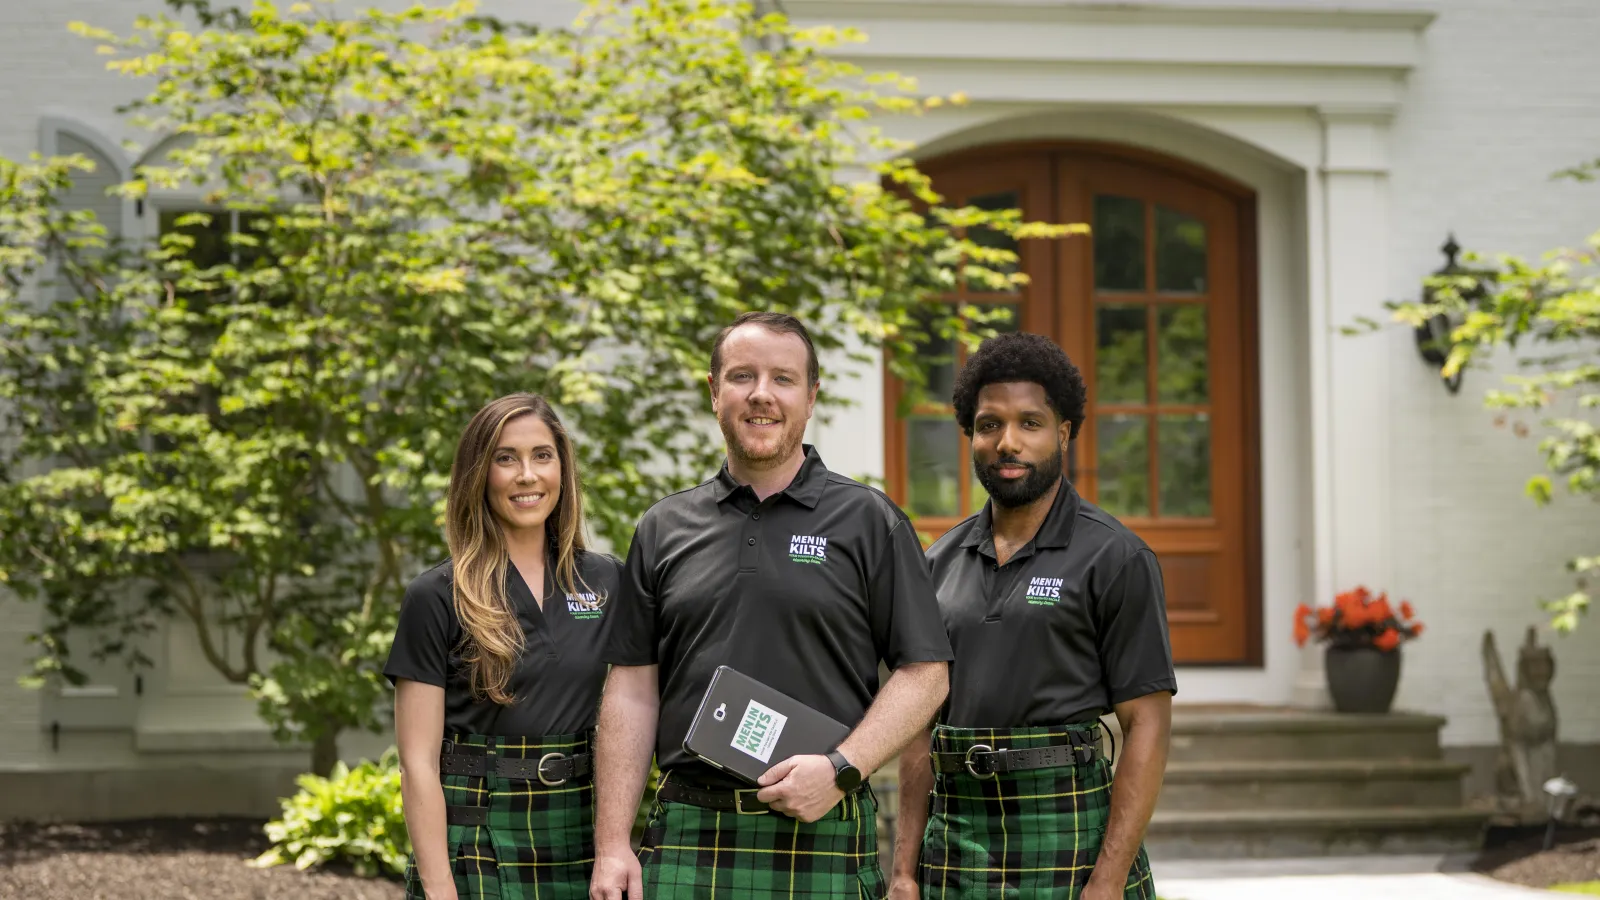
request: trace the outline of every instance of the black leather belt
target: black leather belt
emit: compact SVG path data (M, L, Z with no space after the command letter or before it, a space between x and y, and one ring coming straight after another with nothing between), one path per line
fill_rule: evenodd
M658 799L668 802L678 802L719 811L735 812L740 815L757 815L773 812L768 804L755 798L760 788L744 789L709 789L693 787L668 779L662 782L657 791Z
M1023 749L998 749L982 744L975 744L964 752L936 752L931 754L934 771L940 774L969 774L975 777L982 778L1022 771L1091 764L1098 754L1099 728L1091 730L1068 732L1069 744Z
M488 817L488 807L446 806L447 824L452 825L483 826L487 825Z
M494 772L501 777L533 781L552 787L559 786L570 780L587 776L592 772L592 757L587 753L569 755L558 752L549 752L536 759L494 757ZM446 739L443 743L440 759L440 775L459 775L482 777L489 772L489 759L483 746L458 744Z

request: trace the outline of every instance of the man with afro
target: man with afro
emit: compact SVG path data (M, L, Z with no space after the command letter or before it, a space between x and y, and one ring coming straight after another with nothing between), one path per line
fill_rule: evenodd
M1160 567L1151 549L1126 526L1079 495L1063 473L1064 453L1085 419L1086 387L1078 368L1054 342L1042 336L1017 332L986 340L958 374L953 391L954 415L971 441L974 473L990 496L983 509L942 536L928 551L941 612L954 652L949 695L933 727L909 745L900 759L901 809L890 897L972 900L997 896L1094 900L1156 897L1143 839L1165 774L1175 682ZM1101 716L1115 713L1125 741L1115 780L1101 746Z

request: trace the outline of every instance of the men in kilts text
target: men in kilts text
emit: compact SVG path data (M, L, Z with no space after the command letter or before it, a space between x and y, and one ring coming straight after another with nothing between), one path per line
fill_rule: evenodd
M604 689L597 736L596 860L591 900L695 900L783 898L882 898L887 886L877 855L876 800L863 778L893 757L932 717L946 696L951 652L920 541L908 517L881 493L828 470L815 450L801 442L817 396L819 371L812 339L799 321L778 313L746 313L719 335L710 355L708 388L726 448L726 462L715 478L656 503L641 519L625 561L606 658L613 666ZM681 745L712 674L719 665L729 666L855 728L833 753L775 760L758 785L744 784L690 756ZM663 775L637 857L630 847L630 833L653 751ZM893 672L880 688L880 662Z
M1046 337L1013 332L986 341L957 375L952 400L958 424L971 440L973 471L990 497L981 511L942 535L927 552L954 655L949 695L933 728L912 741L900 758L901 805L891 895L899 900L1155 898L1144 840L1166 766L1175 681L1160 567L1148 545L1115 518L1078 495L1064 468L1085 413L1085 380L1063 351ZM1100 717L1113 712L1124 735L1115 780L1102 750Z

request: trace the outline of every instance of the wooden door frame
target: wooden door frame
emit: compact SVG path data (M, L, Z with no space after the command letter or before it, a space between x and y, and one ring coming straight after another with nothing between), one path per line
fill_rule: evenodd
M1222 194L1233 204L1238 223L1237 250L1241 358L1238 363L1243 401L1241 410L1243 438L1241 500L1245 511L1242 532L1246 592L1243 619L1245 654L1239 662L1185 663L1194 668L1262 668L1264 664L1264 564L1262 542L1261 414L1259 344L1260 316L1257 193L1244 183L1197 164L1153 150L1110 142L1082 140L1024 140L969 147L917 161L918 170L934 179L978 165L1042 167L1047 174L1051 213L1061 208L1056 167L1061 157L1076 157L1147 168ZM891 497L899 504L905 504L904 424L896 414L900 389L885 360L882 365L884 413L885 481ZM1046 311L1037 310L1038 297L1029 297L1024 315L1030 326L1046 325L1051 336L1059 334L1060 305L1051 301ZM1033 276L1036 284L1042 280L1053 288L1061 284L1060 253L1046 253L1040 261L1045 270Z

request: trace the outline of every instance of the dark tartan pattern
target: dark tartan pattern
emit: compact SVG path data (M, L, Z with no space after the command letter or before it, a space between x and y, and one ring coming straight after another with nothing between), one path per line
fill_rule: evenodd
M446 806L487 806L487 825L449 825L447 841L459 900L587 900L594 859L593 832L594 788L592 778L574 779L553 788L535 780L502 778L494 773L492 760L497 757L538 759L550 752L573 754L590 752L589 734L528 738L518 737L452 736L455 743L490 748L488 776L446 775L442 777ZM426 900L413 858L406 872L406 900Z
M640 847L645 900L876 900L886 896L886 881L878 860L877 824L878 801L868 785L862 787L813 824L776 813L743 815L674 802L654 802Z
M1090 878L1106 828L1111 796L1111 768L1100 755L1091 764L1012 773L978 779L967 773L935 776L920 861L921 900L1076 900ZM1088 729L1093 723L1008 729L957 729L938 726L933 735L933 752L965 752L975 744L1018 749L1067 743L1069 729ZM1154 900L1156 894L1146 851L1142 845L1128 876L1123 900Z

